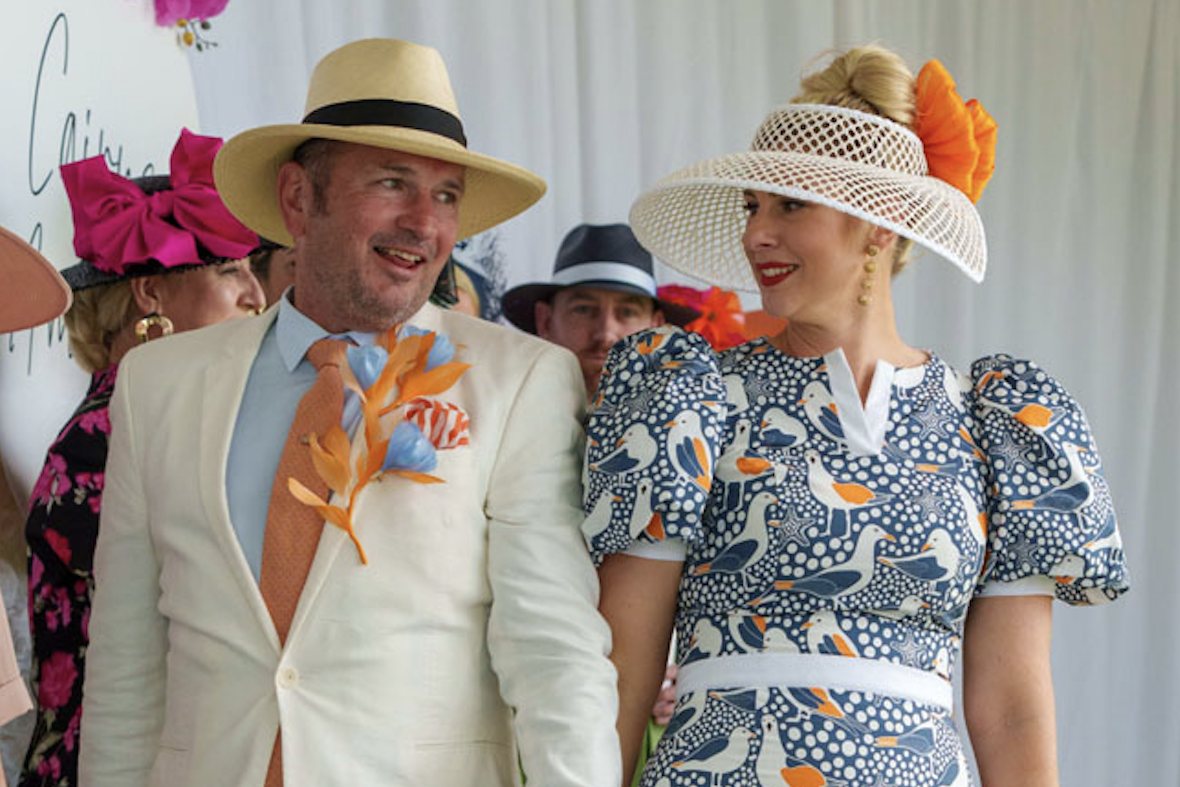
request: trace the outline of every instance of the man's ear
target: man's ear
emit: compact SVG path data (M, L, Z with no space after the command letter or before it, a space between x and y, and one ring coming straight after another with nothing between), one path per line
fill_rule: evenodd
M551 304L541 300L534 302L534 317L536 330L536 334L542 338L550 339L552 334L552 318L553 312Z
M281 166L278 173L276 187L279 208L288 231L294 238L299 239L305 234L308 214L313 204L313 188L305 168L296 162L288 161Z
M649 327L659 327L666 324L666 319L662 309L656 308L652 314L651 323Z
M138 315L145 315L153 313L164 313L162 302L161 283L162 275L150 275L130 278L129 284Z

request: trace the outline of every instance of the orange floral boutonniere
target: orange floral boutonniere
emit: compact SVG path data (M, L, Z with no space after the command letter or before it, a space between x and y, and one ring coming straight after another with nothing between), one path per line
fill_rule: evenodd
M362 443L352 462L353 446L344 430L336 424L323 435L311 437L310 444L315 470L340 501L347 501L347 506L331 505L294 478L288 478L288 488L301 503L313 507L324 519L348 533L363 564L368 560L353 528L353 512L360 493L369 483L393 475L426 485L445 481L431 474L438 465L437 452L469 444L469 419L461 407L425 398L446 392L471 366L454 360L455 346L443 335L409 326L398 326L379 335L373 346L347 348L347 363L341 370L345 387L357 394L362 404L363 424L354 439Z

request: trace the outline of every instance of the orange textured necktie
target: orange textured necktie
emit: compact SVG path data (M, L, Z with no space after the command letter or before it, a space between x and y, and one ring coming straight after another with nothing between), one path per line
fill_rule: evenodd
M299 502L288 490L288 478L294 478L323 499L328 499L328 485L315 470L311 454L309 435L322 436L333 424L339 425L342 417L344 396L340 364L344 362L347 342L336 339L320 339L308 349L306 357L317 370L317 379L300 401L282 452L271 493L265 529L259 585L277 631L281 643L285 643L294 612L321 536L324 520L314 509ZM277 734L264 787L283 787L280 739Z

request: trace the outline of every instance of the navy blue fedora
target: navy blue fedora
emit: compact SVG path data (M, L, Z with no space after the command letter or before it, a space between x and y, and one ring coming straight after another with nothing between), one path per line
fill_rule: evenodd
M631 293L651 298L669 323L682 326L701 316L695 309L658 298L651 254L641 246L628 225L622 223L605 225L580 224L567 234L557 253L551 282L520 285L507 291L502 300L503 313L512 324L529 333L536 333L534 305L539 301L548 301L557 291L574 286L592 287Z

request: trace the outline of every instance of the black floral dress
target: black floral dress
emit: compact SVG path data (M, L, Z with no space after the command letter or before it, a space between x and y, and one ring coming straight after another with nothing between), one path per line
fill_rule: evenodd
M93 583L92 570L110 432L109 403L116 379L116 365L95 373L85 398L49 449L44 467L32 492L26 530L29 552L29 612L33 646L31 676L37 709L36 723L19 782L22 787L68 787L77 784L77 774L84 666Z

